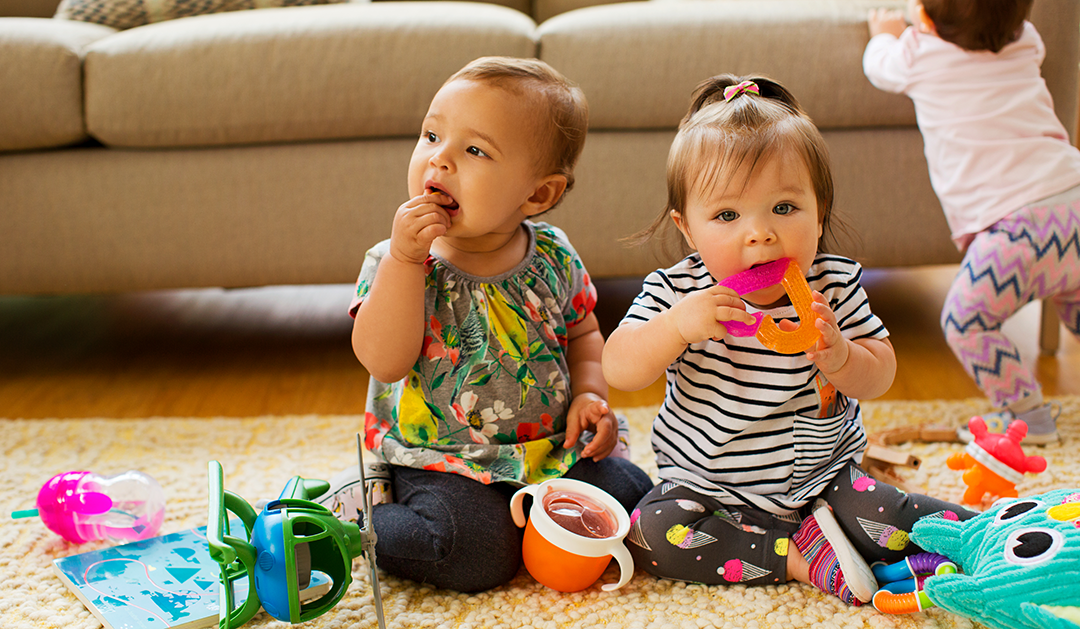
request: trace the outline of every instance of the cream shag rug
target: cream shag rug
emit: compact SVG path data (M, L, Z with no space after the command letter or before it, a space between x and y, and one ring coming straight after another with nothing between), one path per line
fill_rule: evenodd
M292 474L324 479L354 461L355 432L362 424L359 416L292 416L237 419L154 418L142 420L0 420L0 626L4 629L93 629L101 626L51 571L50 560L104 546L101 542L75 546L48 531L36 518L11 521L9 512L32 507L38 488L51 476L62 471L84 469L111 475L133 468L148 473L162 484L168 497L164 534L206 524L206 463L217 458L225 468L226 487L251 501L274 497ZM810 587L797 584L762 587L696 585L657 579L639 570L630 583L618 592L602 592L598 585L576 594L559 594L536 583L524 569L512 582L496 590L470 595L438 590L381 574L382 592L388 627L598 627L617 628L779 627L972 628L972 622L937 609L905 616L882 615L870 607L852 608ZM1047 458L1049 471L1024 480L1018 489L1023 496L1056 488L1080 486L1080 465L1073 450L1080 437L1080 397L1064 398L1059 427L1064 443L1043 448L1026 448ZM985 400L864 403L868 432L928 422L958 425L972 415L989 410ZM958 502L964 488L959 473L946 469L945 458L960 446L934 443L898 446L924 460L920 469L904 476L913 489ZM365 561L355 560L351 589L332 611L303 626L315 629L377 627ZM632 423L634 459L655 478L655 466L647 439L654 408L622 409ZM288 627L264 615L258 615L249 627ZM602 581L615 581L617 568L611 566Z

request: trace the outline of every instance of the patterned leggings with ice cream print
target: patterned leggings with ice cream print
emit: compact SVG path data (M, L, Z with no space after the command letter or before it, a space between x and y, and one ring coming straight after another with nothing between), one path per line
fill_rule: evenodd
M1023 208L976 235L969 246L959 272L948 293L941 317L941 324L949 346L979 387L996 406L1008 406L1028 396L1041 393L1040 386L1032 372L1021 362L1019 350L1001 331L1002 324L1029 301L1051 298L1060 318L1072 333L1080 335L1080 186L1064 193Z
M631 514L632 525L626 543L637 566L658 577L714 585L741 583L749 585L767 585L785 582L790 539L810 512L812 505L787 516L778 516L754 509L738 509L723 505L714 498L674 483L663 481L645 496ZM833 480L820 497L828 503L845 534L868 563L879 561L893 563L922 550L908 538L915 521L926 517L965 520L977 514L963 507L919 494L909 494L872 478L854 463L849 463Z

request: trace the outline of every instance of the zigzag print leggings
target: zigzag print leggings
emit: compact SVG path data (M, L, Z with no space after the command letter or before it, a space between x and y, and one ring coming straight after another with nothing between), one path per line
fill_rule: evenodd
M1002 324L1028 302L1051 297L1061 320L1073 334L1080 335L1080 191L1079 187L1023 208L975 236L947 296L941 318L941 323L947 342L966 370L993 403L1005 407L1029 395L1039 394L1042 390L1033 373L1022 364L1017 347L1001 332Z

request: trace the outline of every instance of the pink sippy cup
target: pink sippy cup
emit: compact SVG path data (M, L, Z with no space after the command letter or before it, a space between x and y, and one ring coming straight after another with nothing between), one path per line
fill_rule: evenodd
M163 488L151 477L139 471L129 471L113 476L103 476L87 471L69 471L57 475L48 480L38 493L36 509L15 512L11 515L16 518L38 515L50 530L75 543L102 540L123 543L151 538L156 534L164 520L165 502Z

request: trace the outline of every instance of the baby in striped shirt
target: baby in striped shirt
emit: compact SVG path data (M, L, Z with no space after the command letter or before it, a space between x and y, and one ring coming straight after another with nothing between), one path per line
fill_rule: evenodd
M858 466L867 442L857 399L880 396L891 386L897 362L885 326L870 310L857 262L826 252L821 239L829 234L833 187L827 147L819 131L784 86L765 78L721 75L700 85L668 155L668 207L642 235L644 239L673 224L692 253L670 268L652 272L625 317L604 346L603 371L610 385L626 390L640 389L666 374L666 398L653 424L652 442L662 480L634 509L628 544L637 565L659 577L711 584L778 584L793 580L811 584L854 605L869 601L878 587L867 562L894 562L921 550L907 540L913 524L922 517L965 519L975 514L961 507L921 495L907 494L872 478ZM766 348L753 336L733 336L735 324L753 325L755 312L772 316L784 332L796 329L797 313L781 284L739 294L719 283L741 272L783 259L796 263L810 286L818 340L804 352L786 354Z

